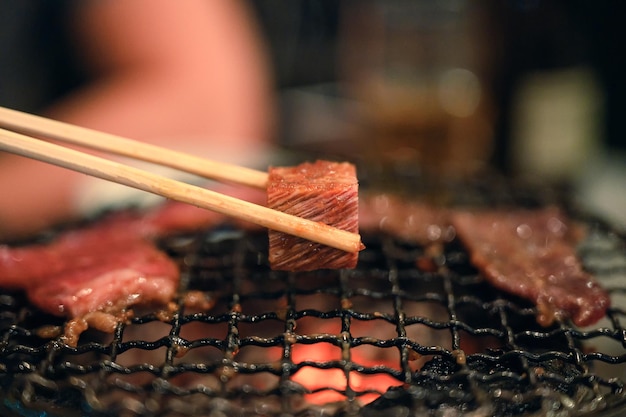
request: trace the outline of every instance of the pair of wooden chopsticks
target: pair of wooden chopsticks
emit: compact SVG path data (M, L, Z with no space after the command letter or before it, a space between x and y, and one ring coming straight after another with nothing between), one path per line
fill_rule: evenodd
M363 249L359 235L228 196L203 188L177 181L133 167L34 138L26 135L35 135L166 166L214 180L240 184L265 189L268 179L268 173L243 167L213 161L149 144L5 108L0 107L0 149L34 159L149 192L254 223L270 229L293 235L348 252L356 252Z

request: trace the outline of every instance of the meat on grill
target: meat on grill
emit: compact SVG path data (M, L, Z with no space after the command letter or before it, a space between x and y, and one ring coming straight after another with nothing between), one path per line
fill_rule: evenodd
M345 162L341 163L325 161L317 161L313 163L306 162L294 167L270 167L267 191L267 207L314 221L321 222L354 233L358 233L358 182L354 165ZM301 271L321 269L355 268L359 254L346 252L277 231L269 230L269 258L271 269L280 270Z
M42 310L51 314L72 319L65 328L66 343L75 345L79 335L90 325L104 331L102 320L112 323L119 321L127 308L137 305L154 305L162 308L171 300L177 290L179 277L178 267L167 255L156 248L153 243L134 233L126 233L121 226L129 224L130 218L117 216L118 224L111 219L91 228L77 229L63 234L52 242L24 247L0 246L0 286L25 290L30 301ZM111 331L115 328L107 325L107 330Z
M578 325L589 325L602 317L609 304L608 295L582 267L575 256L574 243L568 236L565 218L556 210L506 212L502 211L468 212L457 210L440 210L419 202L410 203L401 199L383 195L366 197L361 202L361 215L359 220L358 184L354 167L350 164L317 161L290 168L271 168L267 197L270 207L354 232L361 228L367 231L391 233L400 238L420 244L450 241L456 232L471 253L473 262L494 286L536 302L542 322L546 324L558 316L567 315ZM169 202L157 209L146 213L124 211L114 213L89 226L63 232L50 242L23 246L0 245L0 287L24 290L31 301L44 311L71 319L66 328L67 343L75 343L81 332L89 326L111 332L128 308L148 304L163 308L176 294L179 278L178 266L154 245L153 240L169 234L211 227L226 220L225 216L181 203ZM270 261L275 269L302 270L325 268L353 268L359 256L270 230ZM262 194L246 194L245 199L258 201Z
M68 253L74 259L56 273L46 275L37 280L37 285L29 285L28 295L30 300L41 309L52 314L79 317L94 311L120 311L137 303L164 306L170 301L177 288L179 272L177 267L169 257L150 242L133 239L103 250L93 251L93 246L83 253L78 252Z
M417 201L406 200L390 194L372 194L363 197L360 203L360 228L362 232L383 232L405 241L436 248L439 244L449 242L457 235L471 255L471 261L495 287L535 302L539 312L538 321L547 326L557 317L563 316L570 317L578 325L583 326L593 324L603 316L610 303L608 294L596 281L593 276L584 271L575 251L576 235L567 218L561 211L553 207L535 210L479 210L471 211L460 208L444 208Z
M511 293L531 300L536 303L539 312L538 321L546 326L561 316L569 317L579 326L591 325L604 316L610 302L608 294L582 266L575 253L575 243L565 217L557 208L546 208L538 210L462 212L457 210L451 214L451 221L460 239L470 252L472 262L486 277L492 285Z
M70 319L65 329L66 343L75 345L81 332L88 327L94 327L106 331L113 331L115 323L124 319L127 308L148 305L164 309L173 298L178 288L179 276L178 266L164 253L157 248L152 240L170 234L209 227L225 220L223 215L177 202L168 202L157 209L146 213L127 211L116 212L85 227L68 230L49 242L22 246L0 245L0 287L24 290L32 303L43 311Z

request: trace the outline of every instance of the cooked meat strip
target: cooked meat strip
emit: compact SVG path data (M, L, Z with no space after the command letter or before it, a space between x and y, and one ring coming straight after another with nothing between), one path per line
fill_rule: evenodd
M554 207L537 210L482 210L469 211L458 208L445 208L414 200L406 200L396 195L381 193L361 196L359 219L361 232L383 232L405 241L429 247L451 241L457 235L471 254L471 262L481 270L493 285L508 292L528 299L536 303L539 313L538 321L548 326L556 317L568 316L579 326L593 324L603 316L610 303L608 295L589 273L585 272L577 256L575 245L580 236L580 230L572 225L561 211Z
M325 161L317 161L313 163L308 162L292 167L270 167L267 191L267 204L270 208L314 221L321 222L354 233L358 233L358 182L354 165L345 162L341 163ZM269 230L269 259L272 269L279 270L302 271L320 269L354 268L358 260L358 253L350 253L280 232Z
M472 262L494 286L511 293L528 299L536 303L539 312L538 321L545 326L563 316L571 318L576 325L583 326L591 325L603 317L610 304L609 295L582 266L575 253L575 243L565 215L554 207L536 210L466 212L456 211L451 213L451 221L460 239L470 252Z

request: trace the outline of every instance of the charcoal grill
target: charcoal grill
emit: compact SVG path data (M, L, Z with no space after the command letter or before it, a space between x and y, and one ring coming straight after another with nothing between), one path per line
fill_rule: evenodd
M112 336L87 331L76 348L65 345L61 339L39 337L39 328L63 324L58 318L44 315L28 304L20 293L3 293L0 297L0 414L11 416L333 416L397 416L420 415L447 416L616 416L626 412L626 344L625 311L626 239L602 222L581 215L591 231L579 250L584 263L610 291L614 304L600 324L582 330L563 320L547 328L537 325L535 306L490 287L470 264L465 250L455 240L444 246L442 253L430 259L424 247L400 242L391 236L363 234L365 249L355 270L292 273L272 271L267 267L267 236L224 226L202 233L165 239L160 244L182 267L181 293L199 289L214 301L209 311L191 311L180 301L171 317L161 318L153 312L137 313L128 324L120 324ZM526 206L556 198L554 194L490 183L490 187L474 186L454 195L489 204L514 201ZM419 267L417 260L428 258L431 267ZM330 352L327 357L318 357L318 352Z

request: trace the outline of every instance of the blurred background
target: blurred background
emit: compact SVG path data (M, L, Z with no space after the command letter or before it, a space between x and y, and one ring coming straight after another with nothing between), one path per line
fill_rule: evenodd
M289 146L331 149L420 167L427 175L464 176L490 167L508 175L525 176L571 186L582 204L622 226L626 224L626 134L623 119L626 91L624 72L626 68L624 5L623 1L510 0L473 2L465 0L301 0L285 2L277 0L257 0L249 3L254 7L269 42L281 106L280 141Z
M171 118L156 116L150 105L165 115L173 114L169 107L156 108L157 99L135 96L149 106L143 112L133 104L106 123L85 114L88 109L79 102L75 112L46 113L73 122L135 138L153 138L155 131L164 136L197 134L207 136L270 136L282 147L314 152L329 152L387 170L418 170L420 179L457 179L492 171L570 187L584 207L595 210L623 228L626 223L626 134L623 120L626 60L624 51L626 3L618 1L518 0L244 0L258 28L245 28L247 15L237 18L226 33L218 30L220 20L213 14L216 39L199 50L213 49L220 61L229 63L222 72L226 85L201 66L191 75L198 77L187 84L189 96L196 94L198 78L206 85L201 100L175 102L175 110L201 109L204 113L186 111ZM81 65L76 63L62 26L66 11L89 3L101 6L90 18L97 23L107 2L41 1L0 1L0 39L4 39L0 69L0 105L33 112L49 105L38 96L52 77L56 83L47 100L54 100L84 82ZM239 70L260 61L253 47L233 57L238 46L245 45L238 33L259 40L268 56L273 98L264 97L264 70L230 76ZM99 26L79 21L87 32L94 27L102 29L94 57L120 25L120 16L125 19L126 34L118 35L118 42L143 50L138 42L127 42L136 25L129 14L121 11ZM174 23L182 40L191 45L184 26L164 11L167 22L149 32L152 42L177 54L172 35ZM192 59L199 54L190 47L187 55L175 54L185 68L216 64ZM275 130L264 118L274 111L256 111L277 101ZM170 83L157 80L156 87L145 85L144 94L165 88ZM218 150L229 145L239 152L232 140L215 141ZM146 15L145 8L135 6L134 21ZM214 117L216 129L200 118ZM119 124L119 117L129 119L126 127ZM156 23L144 17L148 30ZM165 104L171 99L164 94L159 99ZM233 3L208 3L204 6L228 5ZM163 11L172 3L160 2ZM135 118L138 111L148 122ZM127 85L137 88L136 80Z

